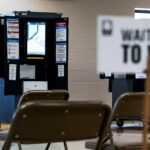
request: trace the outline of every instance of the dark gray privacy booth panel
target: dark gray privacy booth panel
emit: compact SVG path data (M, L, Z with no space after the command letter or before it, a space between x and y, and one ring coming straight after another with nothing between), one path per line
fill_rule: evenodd
M112 85L112 105L113 107L115 103L117 98L122 94L124 93L133 91L133 80L131 79L126 80L128 79L114 79Z

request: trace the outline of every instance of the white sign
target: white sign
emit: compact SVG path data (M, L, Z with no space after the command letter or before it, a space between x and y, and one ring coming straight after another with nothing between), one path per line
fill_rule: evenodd
M7 21L7 38L10 38L13 39L11 38L15 39L19 39L19 19L12 18L8 18Z
M58 77L64 77L64 65L58 65Z
M66 57L66 43L57 43L56 46L56 62L59 63L66 63L67 58Z
M27 91L34 90L48 90L48 82L46 81L23 81L23 93Z
M16 73L17 65L15 64L9 64L9 80L16 80Z
M56 24L56 42L66 42L67 38L67 30L66 26L67 26L66 22L59 22L57 23Z
M148 50L150 50L150 21L148 20L135 20L134 18L130 17L124 17L104 16L100 16L98 17L97 36L97 69L98 73L136 73L143 72L145 71L147 66L146 66Z
M8 40L7 43L7 59L15 59L13 60L19 59L19 41L17 40Z

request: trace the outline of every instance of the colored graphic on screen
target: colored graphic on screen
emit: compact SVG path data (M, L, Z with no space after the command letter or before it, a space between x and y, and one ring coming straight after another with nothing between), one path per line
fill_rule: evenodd
M27 22L27 55L45 55L45 32L46 34L45 29L46 31L45 27L46 28L45 22Z

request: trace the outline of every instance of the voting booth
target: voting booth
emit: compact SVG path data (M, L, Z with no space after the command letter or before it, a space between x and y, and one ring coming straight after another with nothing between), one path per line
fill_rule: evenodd
M18 16L12 17L6 16L8 17L4 17L5 25L4 23L5 29L5 57L6 55L5 62L5 95L19 95L23 93L28 90L35 90L62 89L68 89L68 73L67 75L68 69L68 18L40 18L22 17Z
M29 90L38 90L59 89L63 89L68 90L68 22L69 22L68 18L62 17L62 14L58 13L31 12L30 11L24 12L19 11L15 11L12 15L8 16L2 16L0 19L1 24L0 25L0 50L0 58L1 56L0 65L1 69L0 72L0 77L3 81L3 91L0 91L10 102L4 103L7 101L3 99L0 102L0 106L5 108L5 115L8 110L9 113L9 117L2 117L4 112L0 111L0 122L9 122L11 118L17 104L19 97L25 92ZM9 110L12 110L10 114Z

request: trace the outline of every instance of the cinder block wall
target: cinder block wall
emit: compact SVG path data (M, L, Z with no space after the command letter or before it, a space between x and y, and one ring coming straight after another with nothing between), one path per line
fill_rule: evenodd
M84 0L0 0L0 13L4 13L14 11L14 10L21 11L25 10L51 12L62 12L64 17L69 17L70 21L69 30L69 40L70 38L69 45L69 84L70 100L98 100L103 101L111 106L111 93L108 93L108 80L100 80L98 74L96 74L96 19L97 15L103 14L112 15L134 15L134 7L143 7L150 8L150 1L144 0Z

